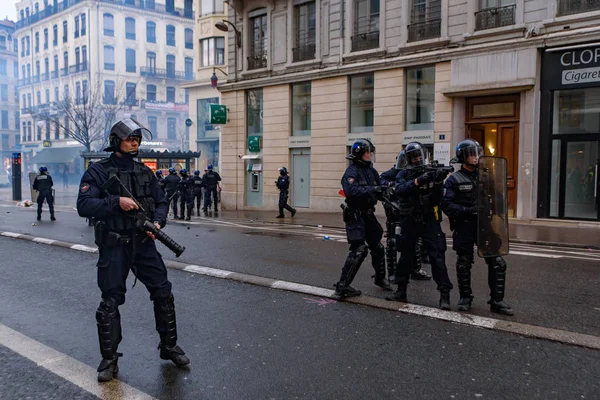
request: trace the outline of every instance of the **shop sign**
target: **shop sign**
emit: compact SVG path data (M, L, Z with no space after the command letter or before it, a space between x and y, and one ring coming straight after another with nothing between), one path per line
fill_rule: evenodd
M374 136L373 132L366 132L364 133L348 133L347 136L347 146L352 146L354 142L359 139L367 139L371 141L373 144L374 140L373 138Z
M226 124L227 120L227 111L226 106L217 104L209 104L210 110L210 124Z
M52 142L50 141L45 140L47 141L43 141L43 146L44 148L48 148L52 147Z
M293 136L289 137L289 148L301 148L310 147L311 145L311 137L309 136Z
M404 131L402 135L402 144L406 145L407 144L413 142L419 142L423 144L434 144L434 131Z
M542 67L542 90L550 90L565 89L600 86L600 44L588 46L572 46L546 50L543 56Z
M439 164L449 166L451 157L451 147L450 143L438 142L440 143L434 143L433 156L433 160L438 161Z
M261 137L259 136L249 136L248 139L248 151L253 152L260 152L260 151L261 145L260 147Z

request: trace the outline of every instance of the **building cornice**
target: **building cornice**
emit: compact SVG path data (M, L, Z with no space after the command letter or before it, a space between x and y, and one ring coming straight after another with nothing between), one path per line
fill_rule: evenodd
M223 93L234 91L291 83L303 80L309 80L322 79L359 73L379 71L448 61L459 58L485 53L557 46L590 41L600 39L600 27L590 27L544 34L528 38L510 39L480 44L465 45L457 44L455 48L447 48L426 52L416 52L408 54L391 54L388 58L343 65L326 66L321 69L292 73L273 74L263 77L235 82L228 82L221 85L219 90Z

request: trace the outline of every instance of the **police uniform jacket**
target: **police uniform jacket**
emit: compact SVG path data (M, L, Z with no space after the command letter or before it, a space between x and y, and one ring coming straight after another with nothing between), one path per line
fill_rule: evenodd
M193 185L193 190L194 194L201 194L202 192L203 182L201 177L199 176L194 176L191 178Z
M477 220L477 215L469 210L469 208L476 206L477 198L478 170L471 172L465 169L461 169L450 176L446 181L444 187L444 194L442 202L442 211L452 220Z
M202 176L203 186L207 188L208 189L215 188L221 179L220 175L216 172L214 171L210 171L206 173Z
M442 183L436 183L432 181L421 186L416 186L415 179L422 175L425 171L419 168L408 168L400 171L396 177L396 194L398 197L398 203L401 210L399 213L405 216L411 215L416 216L430 216L437 219L436 211L435 207L440 205L443 187Z
M40 175L36 176L35 181L34 179L33 189L39 192L47 191L51 190L53 186L53 182L51 176L46 173L41 173Z
M176 174L170 174L164 179L165 183L165 188L167 192L171 194L175 192L177 190L180 179Z
M289 188L290 183L289 182L289 177L286 173L286 175L281 175L278 177L276 185L279 190L283 190L287 191Z
M353 161L346 170L342 178L341 182L348 206L354 209L365 210L372 210L378 202L375 194L375 187L380 185L380 180L378 172L373 168L371 163L367 164L361 161Z

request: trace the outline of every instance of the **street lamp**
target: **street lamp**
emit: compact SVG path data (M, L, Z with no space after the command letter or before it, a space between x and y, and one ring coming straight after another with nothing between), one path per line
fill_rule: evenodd
M235 33L235 44L236 48L234 60L235 77L235 81L237 81L237 71L238 69L237 64L238 54L238 50L242 45L241 36L241 32L236 28L235 24L234 24L227 20L223 20L216 23L215 27L221 31L225 32L229 32L229 28L230 26ZM213 81L213 78L217 78L213 70L213 77L211 77L211 86ZM215 87L217 86L212 86Z
M220 71L222 73L226 76L228 76L228 74L226 73L221 69L217 67L213 67L213 73L210 79L211 82L211 86L213 89L217 88L218 82L218 78L216 74L216 70Z

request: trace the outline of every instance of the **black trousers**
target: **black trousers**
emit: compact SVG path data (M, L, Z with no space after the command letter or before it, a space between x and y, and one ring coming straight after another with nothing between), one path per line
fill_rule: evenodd
M51 190L41 190L38 195L37 202L37 215L41 217L42 211L42 206L45 200L48 204L49 209L51 216L54 216L54 199Z
M290 212L292 212L294 209L290 206L287 203L289 195L289 191L286 189L282 189L280 190L278 206L279 208L279 215L284 215L283 211L284 209Z
M400 285L409 283L410 272L414 269L416 253L415 248L418 237L421 237L430 259L433 278L437 285L438 291L447 291L452 290L453 286L449 278L445 261L446 239L439 222L436 221L433 216L424 217L421 221L416 221L413 216L406 216L401 219L401 239L398 247L401 253L400 258L396 272L396 282Z

